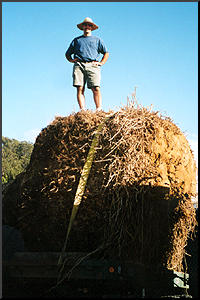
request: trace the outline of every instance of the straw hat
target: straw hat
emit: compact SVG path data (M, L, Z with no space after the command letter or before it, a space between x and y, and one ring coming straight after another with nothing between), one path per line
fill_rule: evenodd
M92 24L92 29L90 30L94 30L98 29L98 26L93 22L91 18L87 17L86 17L82 23L78 24L77 23L77 27L81 30L83 30L83 25L84 23L88 23Z

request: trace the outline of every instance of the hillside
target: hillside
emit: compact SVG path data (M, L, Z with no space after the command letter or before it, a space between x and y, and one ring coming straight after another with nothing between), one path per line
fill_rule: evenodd
M33 148L33 144L29 143L25 141L21 142L15 139L11 139L6 137L2 137L2 181L3 185L15 179L17 175L24 171L26 167L29 163L30 162L30 158Z

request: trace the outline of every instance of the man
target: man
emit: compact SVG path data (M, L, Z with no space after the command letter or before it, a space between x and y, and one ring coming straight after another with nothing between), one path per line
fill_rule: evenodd
M77 89L77 98L79 106L81 110L85 110L85 97L84 95L85 85L87 82L87 87L92 90L93 96L97 111L101 110L102 101L100 89L101 70L100 67L107 61L109 54L102 40L96 36L92 36L91 32L99 27L91 20L93 19L86 17L83 22L77 25L78 29L83 30L83 35L76 38L72 41L68 49L65 54L66 57L69 62L74 63L73 70L73 84ZM104 55L99 63L98 58L100 53ZM72 58L71 56L75 56Z

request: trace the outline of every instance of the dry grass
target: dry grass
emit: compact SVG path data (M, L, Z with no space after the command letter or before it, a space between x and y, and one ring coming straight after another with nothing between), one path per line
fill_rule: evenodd
M100 247L101 251L100 255L106 257L115 257L132 260L147 265L161 265L167 268L179 271L183 269L184 248L196 225L195 212L191 202L191 197L195 195L196 183L196 167L192 151L184 135L171 119L141 106L134 101L129 101L126 106L119 109L106 123L101 133L99 143L78 214L73 224L67 251L75 251L92 252ZM60 251L63 245L76 191L83 166L86 160L87 156L95 130L108 113L100 112L96 114L90 111L86 111L69 115L68 117L58 117L50 124L42 130L36 141L30 163L25 173L21 177L16 186L19 202L13 204L12 195L8 188L4 195L4 206L7 207L6 214L7 222L12 224L16 222L23 233L27 247L31 250Z

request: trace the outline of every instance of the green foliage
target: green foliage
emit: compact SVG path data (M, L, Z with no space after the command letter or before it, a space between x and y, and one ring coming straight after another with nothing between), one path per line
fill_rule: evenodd
M20 142L14 139L10 139L6 137L2 137L2 184L8 183L9 182L13 180L19 174L23 171L24 171L26 167L29 163L31 155L33 148L33 144L26 142L27 141Z

